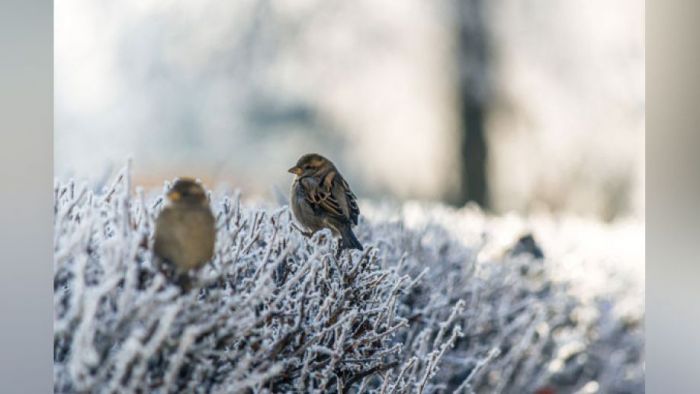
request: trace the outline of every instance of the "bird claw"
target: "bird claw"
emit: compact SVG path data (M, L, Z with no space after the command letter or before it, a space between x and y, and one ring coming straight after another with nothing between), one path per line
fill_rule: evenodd
M312 235L313 237L313 232L307 231L305 231L298 226L294 223L291 225L303 235L308 238L310 238Z

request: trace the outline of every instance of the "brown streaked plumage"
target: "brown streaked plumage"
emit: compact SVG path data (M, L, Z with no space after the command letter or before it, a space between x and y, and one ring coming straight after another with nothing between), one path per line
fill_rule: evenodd
M202 186L192 179L184 178L176 181L167 194L168 203L160 213L156 221L155 228L154 253L161 259L160 266L161 270L185 290L189 290L189 272L198 270L208 262L213 256L216 236L215 219L211 211L206 194Z
M319 154L312 153L304 155L288 171L296 175L291 187L290 204L293 213L298 222L312 233L324 228L329 228L334 235L341 237L340 249L364 249L352 230L352 226L358 223L359 212L356 197L343 177L332 162Z

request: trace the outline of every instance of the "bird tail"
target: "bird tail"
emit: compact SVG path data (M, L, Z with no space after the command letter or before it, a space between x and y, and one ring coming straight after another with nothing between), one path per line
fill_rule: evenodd
M349 225L344 226L341 234L341 249L354 249L363 250L363 246L357 238Z

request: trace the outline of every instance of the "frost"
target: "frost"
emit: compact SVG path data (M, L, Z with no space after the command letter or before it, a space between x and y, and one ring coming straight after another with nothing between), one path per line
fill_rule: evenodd
M354 251L335 258L335 244L327 231L306 239L295 227L288 208L243 204L238 194L212 198L219 228L214 260L199 273L197 289L183 296L153 267L151 250L153 222L163 203L160 194L148 197L142 189L131 195L127 168L108 189L96 193L73 182L55 182L54 338L55 392L84 392L351 392L355 393L532 392L548 387L564 391L587 390L594 385L602 392L643 392L643 281L627 263L611 274L604 270L589 281L569 274L586 269L614 266L560 245L566 253L556 254L555 236L546 238L545 261L495 252L494 239L515 227L510 219L490 218L472 207L457 210L420 204L390 205L365 204L357 234L367 247L364 252ZM550 221L532 224L547 234L553 233ZM606 291L601 278L615 280Z

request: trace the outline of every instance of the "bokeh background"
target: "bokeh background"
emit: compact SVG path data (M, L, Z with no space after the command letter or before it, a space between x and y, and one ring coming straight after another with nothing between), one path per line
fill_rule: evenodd
M571 283L570 295L581 301L594 319L605 321L611 300L615 322L624 322L620 337L608 342L599 330L582 330L584 343L608 361L599 382L606 393L605 376L623 373L637 385L644 374L644 232L645 66L644 3L640 0L573 0L565 2L478 0L240 1L68 0L55 4L55 176L61 181L73 176L99 186L109 184L130 156L133 160L134 183L159 190L164 181L180 175L198 176L211 187L222 184L242 189L244 195L274 199L287 190L292 176L285 171L303 152L316 151L333 158L362 200L363 217L380 222L387 210L367 199L433 200L459 207L472 200L496 215L485 217L470 208L455 210L436 205L420 217L417 203L402 204L401 217L411 226L440 223L465 245L479 245L481 238L490 241L478 258L497 262L521 235L531 231L553 267L547 274L558 283ZM635 355L628 369L625 348Z
M644 1L575 0L564 2L485 0L325 1L246 1L64 0L55 6L55 176L85 179L98 185L106 182L131 156L136 184L157 186L177 175L192 175L212 184L225 183L242 189L246 195L271 197L275 188L286 192L292 177L284 171L304 152L316 151L333 158L360 197L435 200L459 206L471 200L494 212L562 211L605 220L644 216L645 75Z

